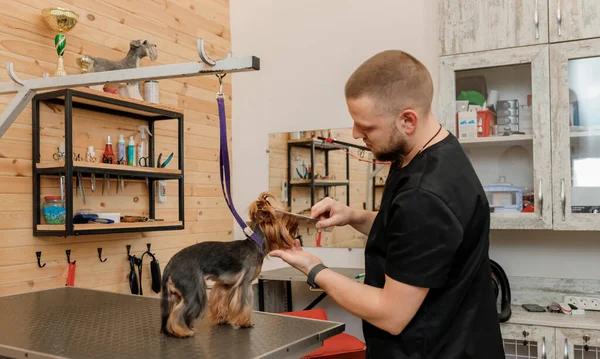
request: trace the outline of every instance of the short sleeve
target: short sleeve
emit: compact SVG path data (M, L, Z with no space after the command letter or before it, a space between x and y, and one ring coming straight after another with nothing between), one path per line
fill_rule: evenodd
M439 288L445 284L454 261L456 251L462 241L463 235L463 227L448 206L438 197L432 193L421 189L412 189L398 194L392 203L390 217L386 232L387 246L387 254L385 266L386 275L395 280L411 285L428 288Z

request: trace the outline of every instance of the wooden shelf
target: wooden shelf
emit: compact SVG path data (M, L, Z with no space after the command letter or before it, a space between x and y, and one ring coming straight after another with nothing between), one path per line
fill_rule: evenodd
M161 168L154 168L134 166L117 165L101 163L81 162L77 161L73 163L73 172L109 174L143 178L172 179L178 179L181 175L181 170L177 169ZM38 163L36 166L41 174L57 174L65 171L65 166L64 162L57 162L53 163Z
M349 180L315 180L315 186L344 186L349 184ZM305 180L292 180L289 185L302 186L310 186L312 180L308 179L303 179Z
M572 138L591 137L595 137L600 136L600 131L596 130L594 131L574 131L569 133L569 136Z
M183 222L179 221L158 221L154 222L145 222L125 223L103 224L89 223L91 224L73 224L73 231L77 234L82 234L101 233L104 231L108 231L115 232L117 229L120 232L142 232L160 230L164 230L173 227L173 229L178 229L183 226ZM66 228L65 225L37 224L37 231L57 232L57 236L61 232L65 232Z
M81 105L93 106L97 109L103 109L117 111L147 117L168 117L175 118L178 116L183 116L183 112L176 108L160 104L158 104L121 96L116 94L96 90L85 87L78 87L69 89L72 95L72 101L74 106ZM43 101L55 101L57 100L64 101L64 90L55 91L47 91L48 95L54 95ZM91 95L94 97L100 97L104 100L100 100L88 97L87 95Z
M482 137L474 139L459 139L459 141L463 146L486 145L503 145L501 144L512 145L525 144L532 143L533 139L533 135L511 135L509 136L498 136Z

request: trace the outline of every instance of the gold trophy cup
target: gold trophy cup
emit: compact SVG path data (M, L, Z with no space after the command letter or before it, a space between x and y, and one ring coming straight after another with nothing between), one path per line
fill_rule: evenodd
M54 76L65 76L67 74L64 68L63 59L63 55L65 51L66 43L66 38L64 34L73 28L77 23L79 18L78 14L71 10L57 7L50 8L46 8L42 10L42 15L45 22L48 27L59 32L55 37L55 46L58 56L58 60L57 69Z

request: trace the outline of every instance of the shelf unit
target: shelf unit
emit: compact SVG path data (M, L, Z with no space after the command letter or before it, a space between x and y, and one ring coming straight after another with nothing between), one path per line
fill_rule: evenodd
M174 230L181 230L185 228L184 213L184 147L183 112L167 106L140 101L85 88L75 88L47 92L38 94L32 99L32 134L33 212L33 236L62 236ZM126 180L148 180L149 218L154 221L156 212L155 197L155 180L178 180L178 221L156 221L133 223L95 224L73 224L73 180L65 180L65 202L66 216L64 225L41 224L41 197L40 180L41 176L59 176L64 175L67 179L76 177L77 173L87 176L94 174L121 176ZM115 164L94 163L83 161L74 161L73 156L73 108L78 108L146 121L152 134L154 134L155 121L177 120L178 131L177 169L155 168L155 136L148 136L149 167L127 166ZM64 106L65 161L50 163L40 163L40 103L46 103Z
M350 178L349 155L346 151L346 180L325 180L315 179L315 154L317 150L324 151L325 157L325 176L329 176L329 152L335 150L339 150L343 149L348 151L350 147L339 144L333 144L314 139L301 139L297 140L288 140L288 146L287 181L289 185L288 192L288 204L291 209L292 197L292 189L296 187L307 187L310 189L311 207L315 204L315 189L319 187L324 188L326 196L330 187L337 186L346 186L346 202L349 207L350 203ZM305 148L310 150L310 164L312 171L308 179L292 180L292 147Z

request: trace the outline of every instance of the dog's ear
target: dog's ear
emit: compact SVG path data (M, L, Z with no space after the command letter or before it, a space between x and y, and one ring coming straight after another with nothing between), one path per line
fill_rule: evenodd
M132 40L130 43L130 47L133 48L137 48L141 46L142 45L142 41L140 40Z

